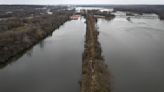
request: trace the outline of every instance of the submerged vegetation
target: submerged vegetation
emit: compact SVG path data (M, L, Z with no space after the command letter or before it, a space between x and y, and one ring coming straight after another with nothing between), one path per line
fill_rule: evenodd
M153 13L154 13L158 15L160 19L164 19L164 5L113 5L107 4L105 5L77 5L80 7L99 7L109 9L113 8L115 10L113 11L118 11L131 12L139 14L143 15L141 14L145 13L150 13L148 14Z
M73 13L75 11L69 11L65 9L65 7L62 9L64 10L52 9L54 11L50 14L46 11L50 9L48 8L45 9L45 13L35 14L32 13L26 16L20 18L21 14L20 12L20 16L19 15L18 17L19 13L17 15L10 17L3 18L0 22L1 25L0 30L0 54L1 60L0 58L0 63L4 63L12 57L25 50L29 48L38 42L52 33L55 29L59 28L59 26L66 22ZM27 6L25 7L21 6L21 8L25 8L24 11L25 13L31 11L25 11ZM41 11L36 11L39 12ZM42 8L44 8L43 6ZM23 11L19 11L21 12ZM36 7L35 8L36 10Z
M79 90L82 92L111 92L111 75L107 66L105 63L104 57L102 55L102 50L101 45L98 40L99 33L97 25L97 18L102 18L108 20L115 18L114 12L107 11L93 10L81 10L80 13L75 13L75 10L69 10L68 7L64 6L20 6L15 5L13 6L0 6L0 69L4 67L8 64L9 64L9 60L18 58L26 51L45 38L50 35L51 35L54 30L58 28L62 25L67 21L71 19L68 19L73 16L76 21L76 19L78 20L81 15L85 17L86 19L86 34L85 38L84 51L82 57L82 78L80 82L81 89ZM155 13L159 15L160 19L164 19L164 14L162 10L164 8L161 8L157 10L153 10L146 8L137 8L139 7L134 8L134 5L132 9L131 7L126 8L126 6L111 6L113 7L115 11L126 11L125 13L128 21L131 21L131 16L135 16L135 13L142 15L144 13ZM71 27L77 26L76 25L76 24L72 26Z
M154 13L158 15L160 19L164 19L164 6L162 5L119 5L121 6L118 5L116 6L114 6L114 10L116 11L120 11L133 12L140 14L147 13Z
M84 10L86 9L82 10L81 9L80 14L83 15L85 17L87 17L88 14L92 14L93 15L97 18L102 18L109 19L109 20L114 18L116 16L112 14L111 13L110 11L106 11L94 10Z

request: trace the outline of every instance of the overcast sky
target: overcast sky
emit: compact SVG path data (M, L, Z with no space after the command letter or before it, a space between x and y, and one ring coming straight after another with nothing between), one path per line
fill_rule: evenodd
M0 0L0 4L164 4L164 0Z

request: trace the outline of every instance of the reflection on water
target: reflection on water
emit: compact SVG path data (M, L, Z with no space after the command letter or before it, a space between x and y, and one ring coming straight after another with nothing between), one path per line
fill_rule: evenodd
M108 64L110 71L113 75L112 79L112 83L113 88L112 92L164 92L163 84L164 86L164 72L163 74L164 66L164 21L161 21L157 18L151 18L146 16L134 17L134 16L127 20L127 16L119 16L112 20L99 19L98 22L99 31L100 31L99 37L99 41L101 44L105 61ZM85 31L86 27L84 23L85 20L82 17L82 19L70 21L68 22L53 33L51 37L49 37L35 46L31 49L26 52L23 56L21 54L13 58L15 62L10 63L8 64L0 65L0 92L80 92L78 81L80 80L81 71L82 53L84 50L84 39Z
M0 92L76 92L80 91L80 88L78 82L80 80L81 70L81 62L83 50L85 30L84 18L80 20L76 20L70 21L66 23L61 27L53 33L52 37L49 37L35 46L20 58L14 62L9 64L1 69L0 70Z
M116 17L115 19L109 22L108 22L103 19L99 19L98 22L100 33L99 39L101 43L103 49L103 53L105 57L106 63L107 63L114 78L112 78L113 84L113 91L111 92L163 92L164 90L163 86L164 84L164 72L163 74L164 66L164 27L163 29L164 22L159 20L160 19L141 19L131 18L132 23L130 22L125 18Z
M39 43L40 44L40 48L44 48L44 40Z
M32 57L33 52L33 48L29 50L26 52L26 54L29 58Z

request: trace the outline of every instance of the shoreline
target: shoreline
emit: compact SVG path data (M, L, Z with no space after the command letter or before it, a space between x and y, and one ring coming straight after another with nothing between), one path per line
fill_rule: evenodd
M63 15L53 16L53 14L50 18L50 16L46 16L50 21L47 22L47 25L43 26L40 23L40 25L36 27L32 24L27 26L28 27L24 26L22 27L23 31L25 28L26 30L22 32L19 32L19 30L16 32L14 32L10 31L5 33L5 37L1 39L0 40L0 50L1 50L0 54L1 58L0 60L0 64L5 64L9 62L14 57L18 54L20 54L31 48L39 42L44 39L57 29L62 25L69 20L69 16L71 15ZM60 21L56 23L57 19L60 20ZM34 26L34 28L30 29L30 27L32 27ZM58 18L62 18L63 19L58 19ZM4 33L0 34L3 35L3 34ZM38 29L36 28L38 27Z

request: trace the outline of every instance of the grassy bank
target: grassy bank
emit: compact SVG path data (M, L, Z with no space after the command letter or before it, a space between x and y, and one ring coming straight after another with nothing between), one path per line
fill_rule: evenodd
M92 16L87 16L87 22L86 34L85 49L83 54L82 71L81 91L82 92L110 92L110 75L107 69L107 67L104 62L103 56L101 54L102 50L101 49L100 43L98 41L98 34L99 34L96 28L96 19Z

